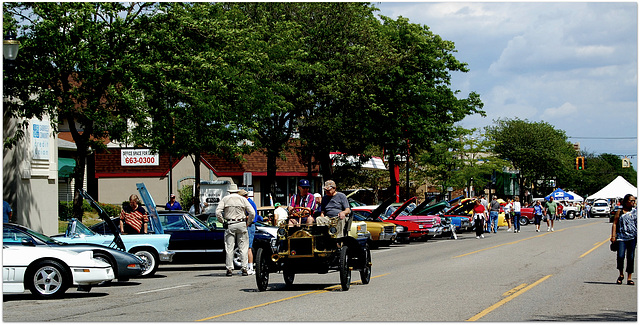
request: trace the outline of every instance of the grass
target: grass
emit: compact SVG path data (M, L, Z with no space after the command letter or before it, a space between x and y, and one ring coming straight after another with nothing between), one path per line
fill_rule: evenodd
M98 223L102 221L99 217L97 213L97 212L92 211L90 212L84 212L83 216L82 223L88 227L89 227ZM68 225L68 221L59 220L58 223L58 227L59 233L64 233L66 230Z

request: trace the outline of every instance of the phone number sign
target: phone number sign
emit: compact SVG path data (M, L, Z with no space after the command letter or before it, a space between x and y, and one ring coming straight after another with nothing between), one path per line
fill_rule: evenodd
M155 166L159 165L159 154L151 154L151 151L148 149L122 149L121 152L121 166L148 166L152 165Z

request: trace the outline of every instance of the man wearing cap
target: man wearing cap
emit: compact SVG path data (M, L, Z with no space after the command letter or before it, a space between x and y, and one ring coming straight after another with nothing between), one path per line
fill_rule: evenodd
M321 214L316 221L318 225L329 225L329 218L338 218L337 228L339 229L337 236L339 238L344 236L344 230L347 220L347 218L351 212L348 200L345 194L336 190L336 183L332 180L327 180L324 185L325 194L322 199L321 208Z
M224 235L225 244L227 276L232 276L233 268L233 256L236 242L238 246L241 254L242 275L247 277L248 273L247 267L248 261L248 254L249 240L247 227L252 224L255 216L255 212L253 208L246 198L238 194L239 191L236 184L231 184L227 191L229 194L223 197L216 210L216 216L220 219L224 219L228 225Z
M313 194L309 193L310 185L309 181L305 179L301 179L298 183L298 194L295 194L291 197L290 202L288 209L290 214L294 207L304 207L309 208L310 215L315 209L315 200ZM309 217L303 217L299 220L292 218L290 220L290 225L297 225L298 223L311 225L315 221L312 215L307 216Z
M170 196L170 201L166 204L165 208L168 210L182 210L182 208L179 202L176 201L176 197L175 194L172 193Z

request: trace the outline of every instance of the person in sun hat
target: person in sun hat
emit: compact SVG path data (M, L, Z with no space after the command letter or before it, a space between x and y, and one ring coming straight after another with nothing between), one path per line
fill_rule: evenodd
M228 226L224 234L227 276L232 276L233 268L233 256L236 244L237 244L240 250L242 267L241 272L244 277L248 275L247 265L248 263L248 249L249 245L248 228L253 222L255 215L255 211L249 202L246 198L238 194L239 191L236 184L231 184L227 191L229 194L223 197L216 210L216 216L220 219L224 219Z

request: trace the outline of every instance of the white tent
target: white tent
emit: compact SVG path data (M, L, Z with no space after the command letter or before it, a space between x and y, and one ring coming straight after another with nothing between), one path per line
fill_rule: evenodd
M623 198L627 194L632 194L637 197L637 188L624 179L622 176L619 176L606 186L599 191L587 197L587 200L603 198L601 199Z
M585 199L581 196L572 191L568 191L566 192L574 197L573 200L570 201L574 202L583 202L584 200Z

